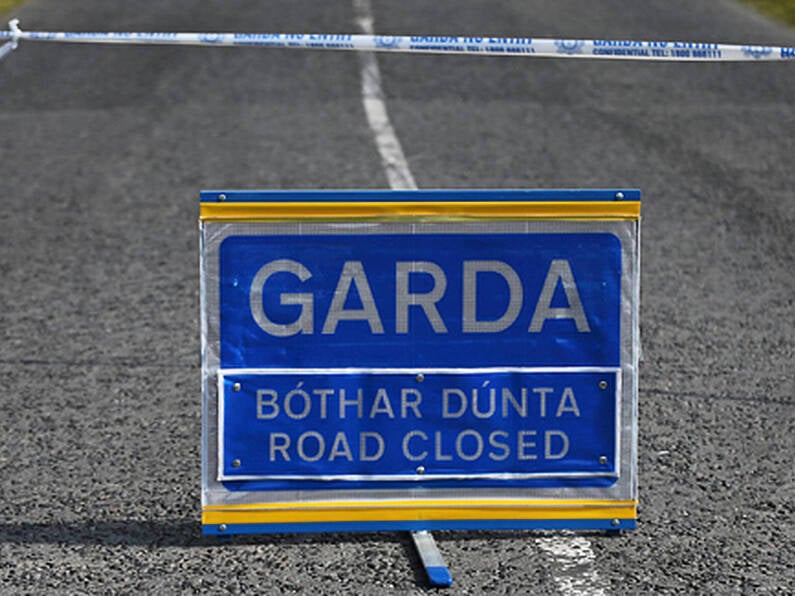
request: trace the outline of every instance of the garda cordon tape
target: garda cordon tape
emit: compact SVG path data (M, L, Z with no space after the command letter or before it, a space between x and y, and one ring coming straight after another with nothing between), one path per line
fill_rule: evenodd
M683 41L637 41L615 40L543 39L517 37L421 36L391 36L356 34L206 33L147 32L63 32L21 31L17 19L9 22L9 31L0 31L0 40L10 39L0 51L0 57L16 47L19 41L43 41L69 43L181 45L186 46L253 47L295 49L340 50L442 54L607 59L630 60L715 62L720 61L781 61L795 58L795 48L755 45L737 45Z

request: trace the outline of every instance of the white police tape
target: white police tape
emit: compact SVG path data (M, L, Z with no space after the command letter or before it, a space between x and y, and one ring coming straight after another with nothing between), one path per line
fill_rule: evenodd
M19 21L18 19L9 20L9 32L0 32L0 40L4 37L8 37L12 40L0 46L0 60L1 60L12 51L18 47L18 40L21 35L21 31L18 26Z
M260 47L294 49L339 50L478 55L485 56L513 56L668 61L781 61L795 58L795 47L785 47L689 42L601 40L541 39L510 37L418 36L390 36L354 34L205 33L141 32L62 32L20 31L17 22L11 21L9 31L0 31L0 39L9 38L14 43L20 40L72 43L117 44L142 44L235 47Z

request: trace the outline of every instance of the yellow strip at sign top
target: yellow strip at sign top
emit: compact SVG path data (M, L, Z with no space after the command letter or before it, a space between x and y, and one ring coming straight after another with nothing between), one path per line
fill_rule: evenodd
M458 201L442 202L420 201L378 202L236 202L200 203L200 220L213 222L360 219L441 218L464 219L478 218L493 219L598 219L617 220L638 219L640 215L640 201L516 201L482 202Z

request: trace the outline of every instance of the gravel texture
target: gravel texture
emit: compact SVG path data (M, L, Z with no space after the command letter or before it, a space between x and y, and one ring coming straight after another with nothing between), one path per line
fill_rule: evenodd
M237 538L221 543L200 537L200 404L197 201L200 188L378 188L387 186L362 108L356 55L272 50L65 46L26 43L0 64L0 175L3 191L0 282L0 593L219 593L409 593L429 591L407 534L325 535ZM419 187L638 187L644 192L642 307L643 361L640 384L640 517L638 530L617 538L590 534L601 584L609 593L792 593L795 589L793 523L795 408L795 200L794 64L654 64L454 57L381 56L380 60L389 111ZM434 1L373 2L377 32L664 39L795 45L795 35L728 0L580 0ZM157 1L31 0L15 12L26 29L204 31L351 32L354 28L350 2L187 0ZM534 543L532 533L436 533L456 582L450 593L556 593L554 565Z

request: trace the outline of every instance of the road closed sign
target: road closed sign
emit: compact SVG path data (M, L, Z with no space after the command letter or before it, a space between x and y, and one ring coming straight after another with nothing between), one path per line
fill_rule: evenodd
M470 529L631 529L635 525L640 193L630 190L575 191L413 191L263 192L209 191L201 194L202 356L203 388L203 526L206 534L322 531Z

